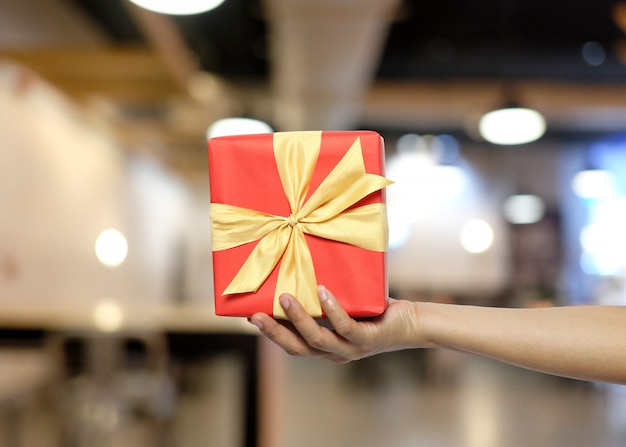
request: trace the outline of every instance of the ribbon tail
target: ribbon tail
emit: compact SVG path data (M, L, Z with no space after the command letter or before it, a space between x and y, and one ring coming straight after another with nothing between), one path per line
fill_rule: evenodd
M249 292L256 292L271 273L280 259L290 239L291 226L285 225L271 232L261 239L255 247L226 289L223 291L222 295Z
M215 203L210 204L211 229L212 247L213 251L219 251L234 247L258 240L283 224L284 220L275 216L257 211L225 204Z
M308 314L315 318L323 316L317 293L316 275L314 270L313 261L303 233L299 227L295 227L284 253L280 268L275 292L273 309L274 317L281 319L288 319L278 300L281 293L289 293L295 296L302 305Z
M386 206L382 203L374 203L350 209L328 220L317 223L301 222L304 233L327 239L347 243L368 250L382 252L388 249L388 227L386 215Z

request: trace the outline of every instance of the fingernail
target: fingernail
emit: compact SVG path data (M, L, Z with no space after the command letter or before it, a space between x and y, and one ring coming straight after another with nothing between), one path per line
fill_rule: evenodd
M290 304L289 298L286 296L281 296L279 299L281 305L285 310L289 308Z
M327 301L328 299L327 289L322 285L318 285L318 293L320 301Z
M251 324L255 326L259 329L262 329L263 327L262 323L261 322L256 320L248 319L248 320Z

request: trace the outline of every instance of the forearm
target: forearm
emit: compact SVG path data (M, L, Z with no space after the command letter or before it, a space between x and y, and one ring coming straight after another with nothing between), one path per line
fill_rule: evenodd
M607 306L563 307L535 309L520 309L416 303L417 326L423 332L429 346L449 348L485 356L527 368L558 375L582 379L626 383L626 307Z

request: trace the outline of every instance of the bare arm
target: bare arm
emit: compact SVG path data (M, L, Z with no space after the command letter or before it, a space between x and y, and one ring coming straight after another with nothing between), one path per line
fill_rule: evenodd
M427 303L416 304L418 319L424 323L430 345L464 351L492 358L527 368L558 375L589 380L626 383L626 307L608 306L585 306L530 309L492 308L484 307L440 305Z
M452 349L492 358L523 367L557 375L589 380L626 383L626 307L604 306L565 307L529 309L496 308L401 301L390 299L387 311L380 318L359 322L348 317L330 292L320 287L320 303L336 331L332 331L318 325L290 295L282 295L282 302L290 321L281 323L264 314L255 314L250 321L259 327L264 334L292 355L320 356L336 363L343 363L383 352L412 348L435 347Z

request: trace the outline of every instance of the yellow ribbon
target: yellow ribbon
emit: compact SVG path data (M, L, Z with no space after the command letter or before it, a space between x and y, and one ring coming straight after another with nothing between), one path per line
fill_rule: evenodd
M357 246L371 251L383 251L387 249L388 231L384 204L378 203L347 209L369 194L393 183L382 176L366 173L360 139L356 139L348 151L305 203L306 196L319 153L322 136L322 132L278 132L273 135L274 152L280 177L291 211L291 216L277 216L250 209L216 203L211 204L212 236L213 251L219 251L260 240L223 294L256 292L275 268L282 256L274 297L273 310L275 318L287 318L278 301L278 296L285 292L291 293L298 299L309 314L315 317L322 316L316 289L316 278L312 259L304 234L312 235Z

